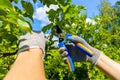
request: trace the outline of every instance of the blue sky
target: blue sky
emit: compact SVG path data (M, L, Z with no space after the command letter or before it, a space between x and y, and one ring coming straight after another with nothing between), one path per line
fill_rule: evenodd
M44 27L43 26L50 23L48 19L47 14L44 12L49 10L49 8L45 6L44 7L41 3L40 4L38 0L37 4L34 4L35 11L33 16L34 18L34 23L32 23L33 29L34 30L40 30ZM86 6L88 17L89 18L91 18L99 14L99 12L98 8L100 4L100 2L103 0L72 0L73 2L73 4L82 5ZM113 6L117 0L108 0L111 4ZM57 9L57 6L52 5L51 7L50 5L50 8L55 9ZM22 7L20 5L17 6Z
M88 15L88 17L94 17L94 16L99 14L99 12L98 8L100 4L100 2L103 0L73 0L73 3L78 5L82 5L86 6L87 11ZM112 6L114 6L114 5L117 0L106 0L109 1Z

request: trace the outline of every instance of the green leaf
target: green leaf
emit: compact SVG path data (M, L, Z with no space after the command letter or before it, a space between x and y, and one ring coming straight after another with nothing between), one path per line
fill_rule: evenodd
M15 19L9 18L4 21L6 21L13 24L17 24L17 21Z
M61 9L62 8L64 14L66 12L69 7L69 5L64 6L60 4Z
M56 0L40 0L40 1L43 5L47 5L48 8L51 4L55 4L56 6L57 2Z
M31 3L29 2L22 1L22 7L24 8L25 14L27 17L31 18L33 15L34 9ZM27 16L28 15L30 16Z
M0 0L0 8L4 10L5 9L12 8L12 5L10 1L8 0Z
M0 15L6 16L7 14L7 12L1 9L0 10Z
M5 27L6 30L9 31L10 31L10 24L7 24Z
M55 13L56 15L56 11L52 9L51 9L47 12L46 13L50 15L48 16L50 21L53 22L54 21L54 17L55 19L56 17ZM53 16L53 14L54 14L54 15Z
M36 1L38 0L33 0L34 3L38 2Z
M84 10L86 10L86 7L84 6L78 6L79 11Z
M27 13L25 13L24 15L23 13L24 17L27 17L33 21L34 21L33 18L33 16L32 16Z
M42 30L44 33L48 30L50 30L51 27L52 29L53 24L51 24L53 23L49 24L46 26L44 26Z
M14 0L15 3L18 3L18 0Z
M29 32L32 33L31 30L30 25L26 22L19 19L17 21L19 26L24 30Z

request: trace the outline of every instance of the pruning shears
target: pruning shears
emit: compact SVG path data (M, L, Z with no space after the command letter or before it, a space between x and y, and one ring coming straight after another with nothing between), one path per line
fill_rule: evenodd
M68 65L68 68L69 68L70 72L74 72L75 71L74 65L70 53L68 52L68 50L65 44L70 42L66 42L66 41L68 41L68 39L70 37L75 36L71 34L67 34L66 35L64 33L62 33L62 30L61 30L58 25L56 25L56 32L57 32L57 35L59 39L59 43L58 45L60 49L60 47L64 47L65 49L68 53L67 61L66 61ZM91 50L86 47L81 43L80 42L74 42L75 46L78 47L81 51L83 51L84 53L87 54L88 56L92 57L94 53ZM65 42L66 42L66 43Z

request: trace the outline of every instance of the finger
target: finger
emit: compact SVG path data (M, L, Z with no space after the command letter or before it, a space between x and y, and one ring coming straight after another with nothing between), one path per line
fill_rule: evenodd
M58 48L60 49L58 50L61 55L66 49L64 47L60 47L62 48Z
M68 64L67 63L67 59L69 58L65 57L63 59L64 63Z
M72 37L68 37L68 39L74 42L85 42L85 40L80 37L76 36L70 36Z
M83 44L84 45L89 47L89 45L83 38L76 36L71 36L73 37L68 37L68 39L74 42L79 42Z
M68 56L68 52L66 51L65 51L61 54L63 58L64 57L67 57Z

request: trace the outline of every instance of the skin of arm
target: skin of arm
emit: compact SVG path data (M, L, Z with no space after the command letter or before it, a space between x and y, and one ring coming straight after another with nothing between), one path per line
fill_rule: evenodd
M10 70L7 74L5 78L3 79L6 80L44 80L46 79L45 76L43 61L42 56L42 50L40 49L31 49L24 51L18 54L18 56L16 60L12 66Z
M99 59L97 64L95 65L101 70L113 80L120 80L120 64L119 64L108 57L102 53L101 54L101 55Z

